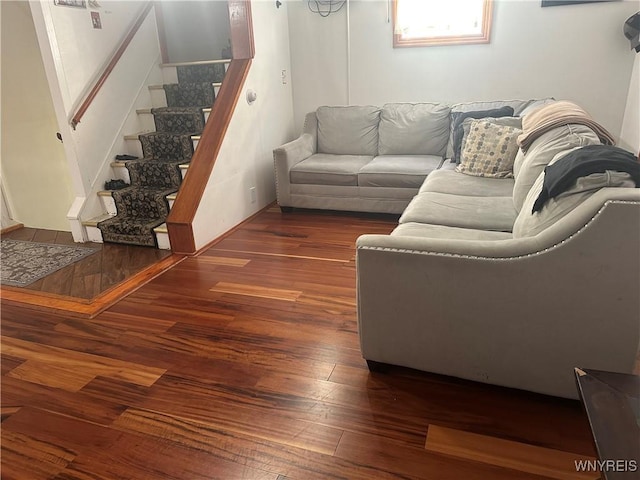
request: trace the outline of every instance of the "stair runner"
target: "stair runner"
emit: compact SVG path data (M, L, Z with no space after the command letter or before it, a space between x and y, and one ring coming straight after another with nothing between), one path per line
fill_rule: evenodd
M210 108L215 99L213 83L221 83L225 72L223 64L177 66L178 83L163 85L168 107L152 108L156 131L139 135L139 140L142 144L143 158L129 161L125 165L129 172L131 183L129 187L111 192L118 210L116 216L98 223L104 241L118 243L157 247L157 240L152 229L165 222L169 211L169 207L166 196L179 190L182 179L179 165L189 162L193 154L192 135L199 135L204 128L204 116L202 108Z

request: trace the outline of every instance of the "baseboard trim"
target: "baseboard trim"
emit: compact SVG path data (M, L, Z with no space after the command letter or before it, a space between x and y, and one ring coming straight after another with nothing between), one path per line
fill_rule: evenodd
M18 224L13 225L0 230L0 235L3 235L11 232L17 230L24 228L24 226L22 223L18 223Z
M275 206L277 202L272 202L266 206L250 216L229 230L217 237L213 240L195 252L191 254L187 253L180 253L183 255L197 256L220 242L251 221L256 217L265 211Z

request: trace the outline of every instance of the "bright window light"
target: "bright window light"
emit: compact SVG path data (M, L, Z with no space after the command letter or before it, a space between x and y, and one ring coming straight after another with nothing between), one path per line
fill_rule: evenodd
M487 43L489 39L491 12L491 0L394 0L394 47L411 46L457 44L480 43Z

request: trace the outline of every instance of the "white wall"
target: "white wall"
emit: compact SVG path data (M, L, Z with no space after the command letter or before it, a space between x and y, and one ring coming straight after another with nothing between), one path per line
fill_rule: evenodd
M100 0L99 3L102 7L98 9L85 9L53 5L54 1L40 1L46 16L50 18L50 27L53 31L51 37L55 37L56 59L59 63L59 70L64 72L64 82L62 88L65 110L69 112L81 103L85 94L89 92L92 82L96 80L130 27L141 8L142 1L124 1ZM102 29L94 29L91 20L91 11L97 11L101 17Z
M174 1L162 0L162 7L168 58L168 62L182 62L221 59L222 49L228 47L230 36L230 26L227 0L187 1Z
M2 176L0 171L0 208L1 216L0 229L4 229L17 223L13 221L5 196L3 185ZM2 13L2 9L0 6L0 53L2 44L1 37ZM2 82L0 80L0 111L2 110L1 89ZM2 75L2 66L0 61L0 79ZM2 136L0 133L0 152L1 150L2 140ZM0 116L0 132L2 127L1 114Z
M58 125L37 40L29 4L25 2L1 1L0 6L2 11L1 44L2 125L1 132L2 179L3 187L13 218L28 227L68 231L70 227L66 215L74 197L72 184L63 146L56 137Z
M541 8L539 0L516 1L495 0L491 43L482 45L399 48L392 48L392 25L387 20L388 4L387 0L351 0L350 5L351 78L348 86L347 51L347 8L326 18L310 12L305 1L289 1L289 7L295 127L300 132L304 114L323 104L380 104L397 101L439 101L452 103L460 101L546 97L576 101L615 135L620 131L633 60L629 55L628 41L622 34L622 24L640 6L638 1L613 2Z
M628 150L636 154L640 153L640 53L636 53L632 50L630 54L635 56L634 65L628 92L626 107L621 130L619 146Z
M283 84L281 77L282 70L290 71L289 40L286 3L276 10L275 1L253 1L252 3L252 12L255 46L256 51L240 102L236 108L193 225L196 247L201 248L211 241L275 200L275 187L272 150L293 136L291 83ZM254 105L248 105L244 98L248 89L253 89L258 96ZM256 202L252 203L249 190L252 186L256 188Z
M291 74L293 89L294 115L294 126L297 132L301 132L305 114L316 109L319 105L339 105L349 103L347 97L347 30L345 7L339 12L324 18L309 11L306 1L288 1L291 60ZM379 81L377 76L370 81Z
M75 200L67 215L76 241L84 241L80 219L89 219L100 210L95 192L103 188L103 183L110 172L110 164L115 154L122 153L123 133L136 133L136 131L123 132L133 106L159 62L159 49L154 13L151 11L75 130L70 127L71 118L119 46L143 7L143 3L138 1L117 1L101 0L99 11L103 29L94 29L91 22L90 10L58 6L49 1L32 1L31 5L40 47L60 129L63 135L65 151L74 187Z

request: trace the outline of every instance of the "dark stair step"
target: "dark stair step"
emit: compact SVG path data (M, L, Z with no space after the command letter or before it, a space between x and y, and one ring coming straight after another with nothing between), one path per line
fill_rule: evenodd
M102 236L104 242L109 242L142 246L157 247L157 240L152 230L166 221L163 219L137 217L133 218L123 215L119 215L98 223L97 225L101 232Z
M114 199L118 212L116 216L98 223L104 241L147 246L157 246L157 242L154 234L153 229L165 222L169 211L169 207L166 197L175 192L177 188L161 189L132 186L121 190L112 191L111 195Z
M222 82L225 75L225 63L216 63L214 64L192 65L184 65L176 67L178 80L179 83L205 83L203 82L215 83Z
M181 134L191 133L192 134L199 134L203 131L205 123L203 110L206 106L198 107L164 107L151 109L151 113L154 115L154 119L156 132L164 133Z
M213 84L209 82L201 83L189 83L163 84L168 107L176 107L211 106L215 99L215 90Z
M191 159L194 151L191 135L187 133L177 134L157 132L141 134L138 137L142 145L143 155L146 158L153 158L161 160L182 161Z
M188 164L190 160L171 160L151 158L144 158L139 160L129 161L124 164L129 173L131 184L137 186L158 189L178 189L182 181L181 165Z

